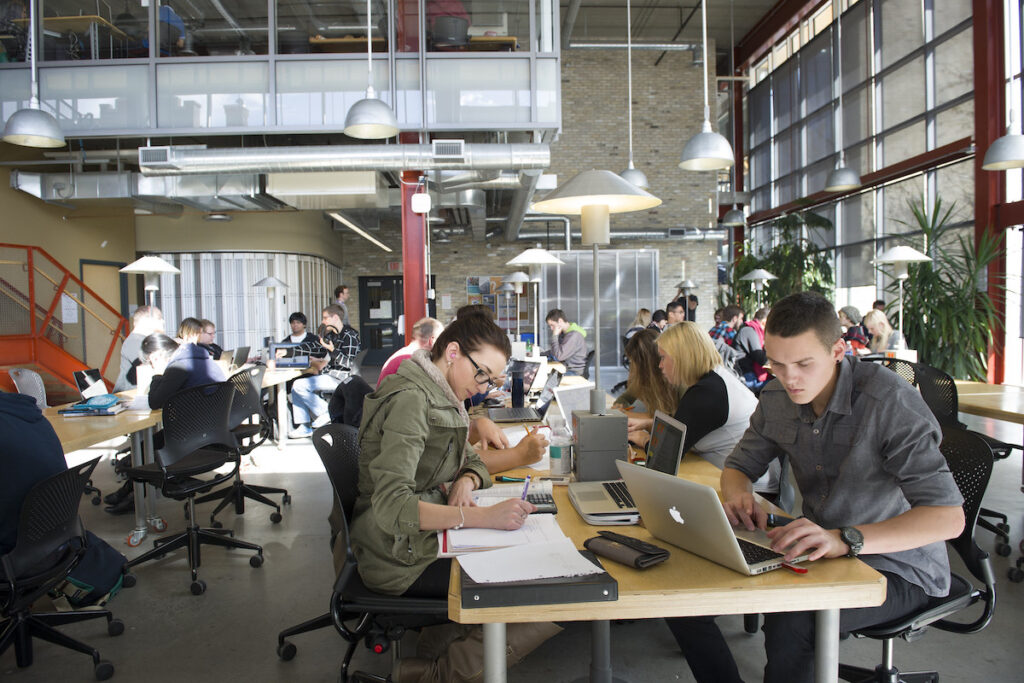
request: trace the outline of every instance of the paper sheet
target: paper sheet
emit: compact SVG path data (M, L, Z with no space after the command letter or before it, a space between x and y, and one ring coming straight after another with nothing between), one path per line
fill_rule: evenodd
M521 547L507 548L459 556L459 565L477 583L490 583L533 580L548 578L581 576L599 573L603 571L580 555L570 539L566 537L558 540Z
M448 545L448 553L457 553L541 543L567 538L555 520L555 515L542 514L529 516L523 526L516 530L511 531L494 529L468 528L447 531Z
M510 448L519 444L521 440L527 436L527 428L522 426L508 427L502 430L508 440ZM536 470L550 470L550 452L549 447L546 447L542 456L538 462L526 466Z

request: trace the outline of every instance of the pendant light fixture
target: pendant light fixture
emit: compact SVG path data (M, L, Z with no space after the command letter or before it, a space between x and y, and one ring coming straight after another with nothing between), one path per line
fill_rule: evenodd
M679 167L685 170L701 171L730 169L734 162L734 153L727 139L720 134L713 132L711 126L708 87L708 65L706 0L701 2L702 16L702 32L704 103L704 119L701 132L691 138L684 147Z
M345 122L344 134L362 139L382 139L395 136L399 131L399 124L391 107L377 97L373 85L372 42L372 25L371 2L367 0L367 30L366 34L368 69L368 84L365 98L355 103L348 111Z
M837 73L838 88L837 105L837 115L835 119L836 139L839 149L839 157L837 167L828 174L824 188L825 192L842 192L859 189L863 184L858 172L853 168L846 166L843 130L843 95L842 74L841 66ZM842 60L842 41L841 18L837 13L835 20L838 58L833 58L832 64L840 64Z
M634 167L633 146L632 90L631 47L631 0L627 0L626 6L627 14L627 101L628 123L628 167L618 175L635 186L643 190L649 190L649 183L645 174Z
M1011 109L1009 113L1009 121L1005 134L994 141L985 153L982 166L983 170L992 171L998 171L1024 167L1024 135L1011 133L1015 119L1015 110ZM1024 34L1024 12L1018 12L1018 42ZM1024 52L1020 54L1021 64L1024 65ZM1021 93L1024 94L1024 82L1021 82Z
M738 190L736 182L737 178L735 163L731 169L733 200L733 206L720 220L721 226L732 227L746 227L746 218L743 210L739 208L738 204L735 200ZM735 50L733 13L734 9L734 0L730 0L730 76L734 77L736 73L734 60ZM735 86L731 81L729 87L731 113L735 116ZM737 127L733 126L734 132Z
M39 148L54 148L63 147L66 143L59 125L54 117L40 108L39 91L36 54L37 50L37 4L34 0L29 3L29 38L27 45L30 60L31 88L29 107L15 112L7 119L2 138L6 142L23 146Z

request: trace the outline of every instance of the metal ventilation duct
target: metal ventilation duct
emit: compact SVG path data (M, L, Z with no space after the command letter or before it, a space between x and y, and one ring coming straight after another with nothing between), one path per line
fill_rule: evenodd
M550 146L546 144L462 144L462 156L454 154L454 149L442 149L436 140L432 145L363 145L254 148L198 149L172 146L160 147L143 147L138 150L141 171L147 176L186 175L221 173L274 173L373 170L377 171L428 170L475 170L492 169L503 170L544 169L550 165Z

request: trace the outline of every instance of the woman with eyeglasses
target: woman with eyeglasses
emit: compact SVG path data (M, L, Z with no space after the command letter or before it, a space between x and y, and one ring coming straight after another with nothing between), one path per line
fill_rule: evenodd
M470 527L513 530L521 527L535 507L525 500L513 499L491 506L474 506L471 492L492 485L488 470L468 441L469 420L463 400L494 385L506 365L511 349L506 334L486 316L471 315L459 318L442 331L431 350L417 350L379 389L365 398L360 434L359 494L352 513L351 540L361 578L370 589L387 594L437 598L447 596L451 559L438 559L437 531ZM480 632L476 629L461 632L437 653L420 658L399 660L392 681L471 681L482 669L483 652ZM520 658L558 630L548 629L538 636L535 628L522 629L526 635L515 638L510 624L508 641ZM421 635L420 652L425 652Z

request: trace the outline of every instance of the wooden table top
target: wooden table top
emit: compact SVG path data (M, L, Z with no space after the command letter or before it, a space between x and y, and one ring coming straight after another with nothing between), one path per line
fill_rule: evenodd
M597 527L586 524L579 516L568 499L566 487L555 487L554 496L559 509L557 517L561 528L579 548L601 528L606 528L669 548L671 556L666 562L641 571L603 558L604 567L618 581L618 601L535 606L465 609L461 605L460 575L457 569L452 572L448 601L450 619L462 623L522 622L664 617L787 611L874 606L881 604L885 596L885 578L859 560L843 558L803 564L810 570L802 576L782 569L755 576L745 576L654 538L646 529L638 526ZM691 454L684 457L679 476L718 488L720 471L707 461Z
M996 385L979 382L956 380L959 410L966 413L1020 424L1024 424L1024 388L1010 385Z
M155 426L160 422L162 411L124 411L114 416L90 416L68 417L59 414L58 410L64 406L48 407L44 414L56 432L65 453L90 447L99 443Z

